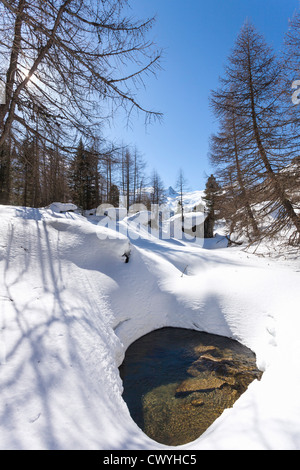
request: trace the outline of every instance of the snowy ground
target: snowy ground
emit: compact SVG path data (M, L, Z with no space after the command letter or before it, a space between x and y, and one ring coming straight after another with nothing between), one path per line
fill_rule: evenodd
M132 240L96 225L95 217L91 222L76 214L58 214L49 209L42 210L0 206L0 310L0 449L168 449L145 436L132 420L121 396L122 386L118 371L128 345L142 335L162 326L191 328L231 337L240 341L256 353L258 365L264 372L262 380L253 382L245 394L229 409L197 440L178 449L300 449L300 343L299 339L300 323L300 263L298 259L259 257L236 248L221 248L221 243L203 247L177 241L160 240L147 236L139 237L132 231ZM128 264L123 255L131 251ZM128 227L126 220L121 223L125 232Z

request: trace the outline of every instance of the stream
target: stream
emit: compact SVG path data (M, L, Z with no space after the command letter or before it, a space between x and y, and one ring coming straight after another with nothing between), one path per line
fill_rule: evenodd
M255 354L248 348L236 341L225 337L192 330L177 328L161 328L142 337L129 346L119 370L123 385L123 398L127 405L132 418L145 434L155 441L170 446L182 445L197 439L222 413L227 408L231 407L254 379L260 380L262 373L257 369Z

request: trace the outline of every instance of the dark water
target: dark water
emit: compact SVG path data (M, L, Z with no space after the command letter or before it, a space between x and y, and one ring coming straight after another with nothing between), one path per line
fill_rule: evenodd
M150 333L137 340L128 349L123 363L119 368L124 388L123 397L134 421L148 436L158 442L172 446L181 445L196 439L206 430L225 409L231 406L255 378L260 379L261 373L256 366L256 359L253 352L236 341L220 336L179 328L164 328Z

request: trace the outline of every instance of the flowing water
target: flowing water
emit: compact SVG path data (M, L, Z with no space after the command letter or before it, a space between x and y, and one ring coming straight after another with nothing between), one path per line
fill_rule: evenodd
M146 335L137 340L127 349L124 361L119 369L124 388L123 397L134 421L152 439L166 445L177 446L193 441L205 431L225 409L231 407L254 379L260 379L262 373L257 369L255 356L253 352L238 342L224 337L191 330L176 328L162 328Z

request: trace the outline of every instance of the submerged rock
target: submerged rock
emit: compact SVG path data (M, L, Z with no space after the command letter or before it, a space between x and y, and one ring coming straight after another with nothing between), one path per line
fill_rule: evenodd
M198 376L200 372L208 370L215 371L223 375L227 375L227 368L230 364L231 358L225 358L213 356L210 354L203 354L195 361L192 364L187 371L190 375L194 376Z
M210 345L205 345L201 344L199 345L198 345L193 348L196 355L200 354L204 354L210 352L216 352L217 350L218 349L214 346Z
M184 380L176 389L175 396L177 397L184 396L191 393L196 391L199 392L205 392L221 388L226 382L226 381L215 376L214 377L211 373L211 377L207 378L203 377L192 378Z
M190 402L192 406L203 406L204 404L204 400L197 398L199 399L194 399Z
M192 441L199 437L222 413L224 409L232 407L235 402L247 388L252 381L261 377L262 373L256 368L256 359L252 351L233 340L210 334L171 328L151 333L137 342L135 350L131 345L132 357L132 371L124 390L128 400L130 410L136 422L150 438L166 445L181 445ZM130 395L126 390L130 385ZM128 365L125 370L129 372Z

